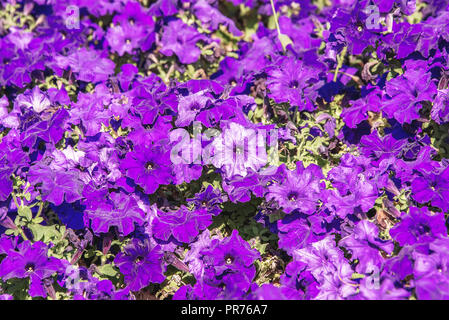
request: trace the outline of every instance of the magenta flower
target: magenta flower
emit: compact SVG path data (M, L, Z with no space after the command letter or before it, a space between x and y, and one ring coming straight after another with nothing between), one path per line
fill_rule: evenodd
M125 172L127 176L133 179L139 186L143 188L146 193L151 194L155 192L160 185L165 185L172 182L172 178L170 168L170 158L168 153L163 151L161 147L137 146L134 151L129 152L121 164L121 169Z
M18 96L15 102L16 110L26 109L24 110L31 109L35 111L33 112L40 113L49 107L50 107L51 103L49 99L47 94L43 92L37 86L30 90L25 91L25 93Z
M172 237L180 242L189 243L193 241L198 234L212 223L212 216L204 209L198 209L191 212L186 206L182 206L178 211L166 212L158 211L157 215L153 220L152 230L154 238L167 241Z
M299 111L305 110L308 111L312 111L315 109L313 102L317 94L317 89L314 85L318 82L317 72L308 66L300 60L289 58L285 58L278 62L279 67L274 68L268 72L267 88L270 90L269 96L273 98L276 103L288 102L293 106L297 106Z
M116 192L109 195L110 200L106 201L97 201L100 199L94 198L88 202L88 207L85 212L85 225L90 225L86 222L90 219L92 229L96 234L103 233L107 233L112 226L117 227L119 233L125 236L135 230L135 224L140 226L143 225L145 215L142 209L138 205L135 199L123 193Z
M390 231L390 234L394 240L398 241L401 246L403 246L407 244L412 245L416 243L427 243L432 241L440 236L446 235L447 233L444 216L442 213L432 213L425 207L421 208L411 207L408 215L403 216L400 222L393 227Z
M125 281L126 283L132 291L137 291L147 286L151 283L159 283L163 282L165 278L163 273L165 269L163 261L163 253L161 250L160 246L154 246L148 239L144 240L133 239L133 241L124 248L124 250L117 255L114 261L115 265L119 268L121 273L125 276Z
M316 209L319 203L318 201L321 197L321 192L324 188L324 184L319 181L324 178L321 168L314 164L309 165L306 169L301 162L296 162L296 170L292 171L287 170L283 180L277 183L272 184L268 188L267 198L276 200L286 213L290 213L295 210L298 210L307 214L312 214Z
M412 70L407 70L404 74L393 79L387 82L386 87L386 92L390 99L384 99L382 105L382 110L386 113L388 117L394 118L402 124L407 123L411 123L411 121L419 118L420 116L418 111L422 108L422 101L432 101L437 91L436 85L431 78L431 74L422 69L414 69Z
M449 210L449 204L447 200L449 196L449 167L438 173L429 173L418 176L411 182L413 198L417 201L421 203L430 201L433 206L440 207L444 211Z
M161 53L167 56L172 56L174 53L178 57L181 63L188 64L196 62L200 58L201 50L196 45L197 42L201 40L206 41L206 37L197 31L194 27L187 25L179 19L169 22L165 29L162 38L162 46Z
M47 252L48 249L46 244L39 241L32 244L30 241L24 241L17 246L17 250L9 250L6 258L0 263L0 276L4 281L13 278L30 278L30 283L29 292L30 296L35 297L39 296L45 298L47 295L43 281L52 276L55 272L60 271L61 265L60 261L53 257L48 257Z
M144 36L144 30L142 26L132 25L125 23L125 24L112 27L108 30L106 37L111 48L115 51L121 56L126 52L132 54L133 50L139 47L140 42Z
M214 166L221 169L225 173L226 177L230 178L237 174L244 177L251 171L257 171L267 164L267 157L265 141L261 141L259 134L254 128L247 128L235 122L230 122L223 126L223 133L214 139L211 145L213 150L213 154L211 161Z

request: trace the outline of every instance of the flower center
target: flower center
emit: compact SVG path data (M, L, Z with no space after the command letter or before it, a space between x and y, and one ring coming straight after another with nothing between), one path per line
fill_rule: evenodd
M135 263L138 264L142 262L143 261L143 257L141 256L137 256L135 259Z
M288 195L288 200L293 202L297 200L298 195L297 192L290 192Z
M294 88L295 89L299 87L299 82L297 80L293 80L289 82L289 86L290 88Z
M197 111L201 109L201 105L197 102L195 102L190 105L190 109L193 111Z
M227 265L229 265L233 263L234 259L235 258L230 255L226 255L225 257L225 261Z
M419 224L417 228L418 233L422 235L425 234L429 234L430 232L431 231L429 226L424 224Z
M27 263L25 266L25 270L28 272L33 272L35 269L35 264L33 263Z
M233 150L234 153L237 154L242 154L244 150L243 146L234 145Z
M152 161L148 161L147 163L146 161L145 167L147 170L151 170L154 169L154 165L155 166L153 162Z

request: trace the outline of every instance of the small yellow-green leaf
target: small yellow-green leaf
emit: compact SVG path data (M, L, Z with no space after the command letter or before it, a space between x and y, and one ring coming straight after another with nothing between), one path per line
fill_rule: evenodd
M285 51L287 47L289 44L293 45L293 42L288 35L284 34L279 34L278 37L280 41L284 51Z
M18 208L18 212L19 216L25 217L28 221L31 221L32 217L32 213L30 208L25 206L21 206Z
M110 264L105 264L105 265L99 268L99 272L100 271L102 275L106 275L112 277L113 277L117 274L117 270Z
M202 54L205 55L211 55L215 52L211 51L213 50L207 49L203 51Z

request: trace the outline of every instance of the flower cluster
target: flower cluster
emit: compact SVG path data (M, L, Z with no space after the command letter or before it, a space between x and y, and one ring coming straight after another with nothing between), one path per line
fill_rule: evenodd
M96 0L6 0L0 2L0 299L351 299L449 299L449 241L446 223L449 212L449 1L348 0L320 1L292 0Z

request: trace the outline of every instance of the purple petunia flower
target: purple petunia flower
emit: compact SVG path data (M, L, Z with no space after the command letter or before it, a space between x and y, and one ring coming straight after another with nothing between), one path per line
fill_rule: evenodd
M313 102L317 96L317 88L315 85L318 81L317 72L308 66L300 60L289 58L285 58L278 62L279 67L274 68L268 72L267 87L270 91L269 96L273 98L276 103L289 102L293 106L297 106L299 111L305 110L308 111L312 111L315 109Z
M287 253L291 254L295 249L299 249L304 247L311 243L321 240L325 236L319 236L314 233L313 227L306 217L299 215L301 214L293 213L282 220L278 223L279 235L279 241L278 243L280 248L284 249Z
M33 112L40 113L49 107L50 107L51 103L46 93L41 91L37 85L32 90L28 90L24 93L18 96L15 102L15 106L16 110L22 110L22 108L27 109L31 109L35 111Z
M321 192L324 188L324 184L319 181L324 178L321 168L314 164L310 164L306 169L301 162L296 162L296 170L292 171L287 170L283 181L268 186L267 199L272 199L276 200L286 213L290 213L295 210L298 210L307 214L311 214L317 209L318 201L321 197Z
M110 110L106 109L105 106L109 105L110 97L108 88L102 84L96 86L94 94L88 94L80 93L78 96L78 102L70 109L70 123L78 125L81 127L87 136L93 136L99 133L103 125L108 126L111 115Z
M255 172L267 164L267 156L265 142L260 139L261 135L254 129L245 127L235 122L228 122L224 127L223 132L220 136L216 137L211 144L213 151L213 155L210 160L215 167L222 169L228 179L236 174L245 177L251 170Z
M386 135L379 137L378 131L373 131L370 135L366 135L361 138L360 142L362 151L365 156L373 158L373 165L378 165L382 160L386 159L395 158L402 154L401 152L407 141L404 139L395 139L392 134Z
M114 70L114 63L94 50L90 50L83 48L72 53L68 56L59 56L54 57L56 66L61 69L61 71L69 67L76 73L78 73L77 79L83 81L96 83L97 82L107 80L109 75L113 74Z
M161 250L160 246L155 246L147 239L145 240L133 239L131 243L126 246L123 251L118 254L114 260L115 264L125 276L125 281L132 291L137 291L147 286L151 283L159 283L163 282L165 278L163 274L165 270L163 262L163 253Z
M425 202L430 201L433 206L440 207L444 211L449 210L449 204L447 200L449 197L449 167L438 173L426 173L421 176L417 177L411 181L412 191L413 198L417 201L421 203Z
M135 150L127 153L125 158L121 163L120 168L125 172L128 177L133 179L137 184L143 188L146 193L151 194L155 192L160 185L170 184L172 181L170 166L170 155L160 147L142 146L140 145L135 148Z
M151 27L150 28L154 26L154 22L151 15L149 14L147 9L142 6L139 2L134 0L129 0L126 4L123 9L118 15L114 16L113 21L115 23L123 24L128 23L131 25L137 24L138 25L142 25L146 27Z
M378 25L374 24L368 27L367 22L368 24L370 18L365 10L364 5L367 1L355 1L348 5L337 7L330 20L330 27L331 36L335 38L341 38L352 54L357 55L361 54L365 48L371 45L374 46L377 38L375 32L381 32L382 26L380 23Z
M292 254L295 260L306 264L307 268L318 281L320 281L324 275L336 272L337 270L338 264L344 261L343 252L339 250L336 246L332 236L327 236L327 237L319 241L312 243L301 249L297 249L292 252Z
M387 177L379 170L370 166L370 159L362 156L356 157L350 154L345 154L341 159L340 165L330 170L328 174L329 179L337 190L329 190L325 204L330 209L335 212L338 216L343 218L352 213L360 209L365 212L371 209L379 195L379 189L387 185Z
M306 270L308 266L304 263L299 261L294 260L289 263L286 268L285 273L281 277L281 283L284 289L288 288L295 291L296 295L300 295L301 298L305 300L313 299L319 292L318 288L319 284L314 277L311 272Z
M445 300L449 299L449 257L448 252L449 246L449 242L447 238L441 238L433 241L429 246L429 253L423 253L416 251L413 252L414 266L414 274L417 298L425 300Z
M192 9L197 18L201 21L203 26L204 26L210 30L214 31L218 29L220 25L226 26L231 33L236 36L241 36L242 32L236 27L233 20L225 16L216 8L211 5L205 0L198 0L194 2Z
M206 210L201 208L193 211L182 205L178 211L166 212L158 211L157 215L153 218L152 227L153 236L157 239L168 241L171 236L179 242L189 243L193 241L198 234L212 223L212 217Z
M287 287L280 286L276 286L270 283L266 283L252 291L250 295L247 299L250 300L301 300L301 295L297 291Z
M60 271L61 265L60 261L56 258L47 256L47 245L44 243L39 241L32 244L30 241L24 241L17 246L17 250L12 250L8 251L7 256L0 264L0 276L4 281L13 278L30 278L30 283L29 292L30 296L35 297L39 296L45 298L47 295L43 281L53 275L55 272Z
M107 233L112 225L118 228L119 233L125 236L132 232L134 229L134 222L138 225L143 225L145 215L142 209L138 205L134 198L123 193L116 192L110 194L110 201L99 201L95 197L88 202L88 207L85 211L85 225L88 225L87 220L88 218L91 222L91 226L95 233L99 234L100 232Z
M441 124L449 122L449 89L440 89L442 90L438 90L437 96L436 96L433 107L431 111L431 115L432 119L436 121L439 124Z
M207 212L215 216L221 212L220 204L224 202L225 198L219 190L215 189L212 185L208 185L205 190L196 194L194 198L187 199L188 202L194 204L196 208L203 208L207 210Z
M0 100L0 125L9 128L18 128L20 124L20 121L18 116L16 112L15 111L9 112L8 110L9 102L6 96L3 96Z
M175 122L176 126L181 127L189 126L195 118L197 114L201 112L208 104L211 100L211 98L205 94L206 92L205 90L186 96L182 96L179 98L178 109L178 116Z
M11 176L16 170L26 165L27 159L27 155L20 149L13 148L9 148L6 143L2 143L0 149L0 201L3 201L7 199L13 190L13 182Z
M390 118L394 118L402 124L407 123L411 123L411 121L419 118L420 116L418 112L422 107L422 101L432 101L437 91L437 87L431 78L431 73L425 73L425 69L414 69L412 70L407 70L404 74L393 79L387 82L386 87L386 94L391 98L382 100L382 109Z
M395 245L390 241L381 240L378 236L378 229L375 224L366 220L362 220L356 224L352 233L341 240L340 239L339 245L348 248L352 253L352 259L357 259L361 262L356 267L363 272L367 264L371 263L377 266L381 265L383 261L381 255L381 251L391 254Z
M363 121L368 119L367 111L379 112L381 103L380 93L381 95L382 91L377 87L373 87L369 85L366 89L362 88L362 92L369 89L369 93L364 97L356 100L352 102L350 107L342 110L341 116L349 128L356 128L357 125Z
M219 288L225 287L225 293L235 298L243 295L249 288L251 282L255 275L254 261L261 256L256 250L250 248L249 244L240 237L237 230L233 230L232 235L222 241L214 239L209 247L204 249L199 253L203 256L204 270L204 274L201 280L206 288L209 288L210 292L209 299L216 299L220 294L222 290Z
M388 278L383 279L375 280L380 282L379 287L375 287L371 284L367 285L368 281L364 281L360 287L360 295L363 299L376 300L404 300L410 298L410 293L406 290L396 285L392 279Z
M390 230L390 234L394 240L398 241L401 246L403 246L407 244L412 245L416 243L427 243L432 241L438 237L447 234L444 216L442 213L437 213L433 214L425 207L421 208L411 207L409 214L404 216L399 223Z
M139 47L140 42L144 36L144 30L142 26L136 25L130 25L129 23L125 23L121 25L119 25L109 28L106 38L113 51L116 51L121 57L126 52L132 54L134 49Z
M29 181L35 185L40 185L41 194L44 201L50 201L56 206L60 205L65 201L68 203L72 203L82 198L81 192L82 194L83 185L79 177L79 173L76 171L54 170L49 167L44 167L44 163L31 167L28 176Z
M197 31L194 27L187 25L181 20L177 19L170 22L168 24L165 28L162 38L162 46L161 53L167 56L172 56L174 53L178 57L181 63L188 64L196 62L200 58L201 50L195 45L199 40L207 41L206 37Z
M188 266L189 272L193 274L197 279L201 279L204 273L205 262L203 261L203 257L200 252L209 248L213 240L214 239L218 239L218 236L216 235L211 236L210 230L206 229L196 238L195 242L189 243L190 249L186 254L184 261Z

